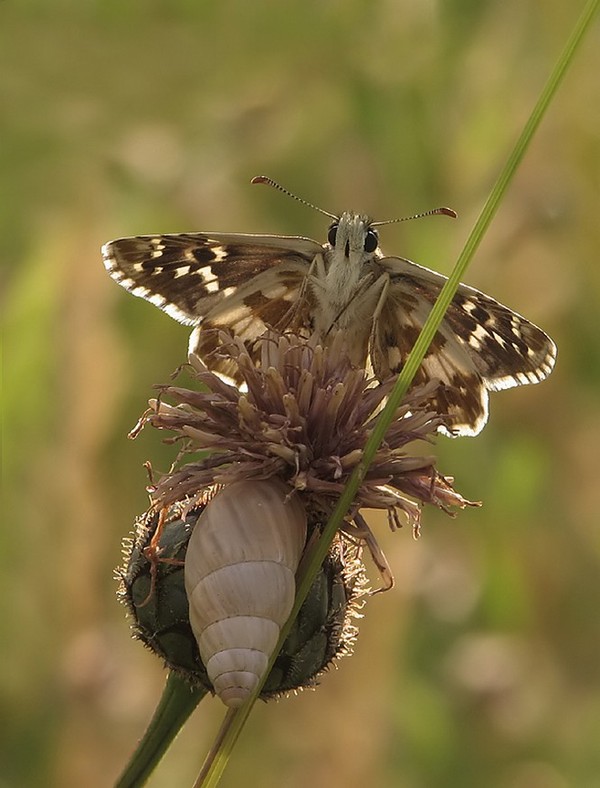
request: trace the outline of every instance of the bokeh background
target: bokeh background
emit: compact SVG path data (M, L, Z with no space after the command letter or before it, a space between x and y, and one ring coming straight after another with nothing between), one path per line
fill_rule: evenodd
M146 504L144 459L163 469L174 456L149 429L134 442L125 439L151 392L184 359L188 330L115 285L102 269L100 244L124 234L205 229L325 236L323 217L273 191L249 185L251 176L265 172L331 212L354 207L384 220L448 203L459 212L459 220L428 219L383 229L382 248L448 273L583 4L553 0L362 1L152 0L128 2L5 0L0 6L0 286L5 327L3 517L0 539L0 786L111 786L144 728L162 691L163 667L130 636L113 577L122 539ZM600 187L600 42L597 26L579 53L470 269L468 280L542 325L560 345L557 370L544 385L494 395L490 424L479 438L437 442L439 465L463 494L485 504L452 520L434 510L425 512L422 540L376 527L397 579L397 588L368 602L354 656L328 674L318 691L257 708L223 780L222 785L407 788L581 788L600 785L600 561L598 471L600 436L600 290L598 198ZM190 785L224 714L219 702L204 701L148 783L153 788Z

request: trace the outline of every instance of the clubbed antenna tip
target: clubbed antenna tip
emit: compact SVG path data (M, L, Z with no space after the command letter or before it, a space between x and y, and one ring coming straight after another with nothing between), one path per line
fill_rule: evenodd
M254 184L265 184L274 188L291 197L301 203L337 221L340 218L336 215L326 211L313 204L308 201L301 198L291 192L274 180L267 176L260 175L252 178L251 183Z

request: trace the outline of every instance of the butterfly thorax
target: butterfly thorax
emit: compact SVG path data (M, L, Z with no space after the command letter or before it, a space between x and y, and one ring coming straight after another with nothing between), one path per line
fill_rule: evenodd
M369 230L370 222L368 217L348 212L342 214L339 220L330 228L329 241L324 247L322 266L317 266L314 274L311 278L312 291L319 305L315 330L324 336L334 325L342 330L368 334L370 324L369 315L373 315L377 302L377 294L368 288L378 276L373 264L381 254L378 248L367 251L366 246L367 234L374 232Z

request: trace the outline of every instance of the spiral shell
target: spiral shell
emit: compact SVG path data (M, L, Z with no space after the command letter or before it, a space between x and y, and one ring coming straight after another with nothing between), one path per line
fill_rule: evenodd
M263 481L240 481L227 486L210 501L200 516L190 539L185 560L185 586L188 598L190 622L206 669L215 691L226 705L233 707L241 706L265 673L269 658L277 643L281 628L289 616L295 598L295 573L306 542L306 513L301 503L277 480Z
M133 618L132 634L142 642L172 671L197 691L213 689L200 656L197 642L190 625L188 600L184 586L184 561L189 541L200 516L216 492L208 487L190 508L189 497L176 502L165 513L152 506L136 520L134 532L123 541L125 563L116 571L120 581L118 595ZM332 662L351 653L358 630L355 623L364 602L368 584L358 545L337 534L263 687L260 697L266 701L309 687L316 687ZM307 506L308 535L323 525L319 511Z

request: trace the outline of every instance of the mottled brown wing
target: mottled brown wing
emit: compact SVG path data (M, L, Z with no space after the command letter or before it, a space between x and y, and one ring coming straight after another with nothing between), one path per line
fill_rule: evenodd
M106 269L112 278L132 294L150 301L180 322L197 325L204 318L220 309L227 310L241 298L260 291L266 284L272 293L272 286L278 279L296 283L302 280L316 254L323 250L321 245L309 238L242 234L204 233L138 236L118 239L105 244L102 250Z
M216 349L213 329L226 330L250 343L268 327L284 328L295 319L300 329L308 316L298 303L301 288L314 257L323 250L321 245L311 239L300 237L212 233L181 234L140 236L118 239L106 244L102 249L106 269L113 279L132 294L149 301L180 322L200 327L194 331L190 345L203 357ZM207 361L215 370L225 372L217 356L213 355Z
M556 345L541 329L492 298L466 285L461 284L415 378L415 384L437 378L441 383L435 406L439 413L448 415L450 435L476 435L481 431L488 418L488 391L543 381L552 370L556 356ZM383 258L377 262L390 276L390 288L375 330L371 358L376 375L380 378L400 371L446 279L441 275L401 258Z
M241 380L236 362L229 356L224 358L218 354L221 342L220 336L223 331L242 340L255 362L259 363L260 351L254 347L255 340L263 334L267 328L274 328L280 331L291 330L307 339L312 330L313 314L313 304L310 291L304 287L306 271L297 272L281 266L275 269L266 271L239 288L235 298L226 299L214 307L194 330L190 338L189 351L197 353L212 370L220 373L239 384Z

